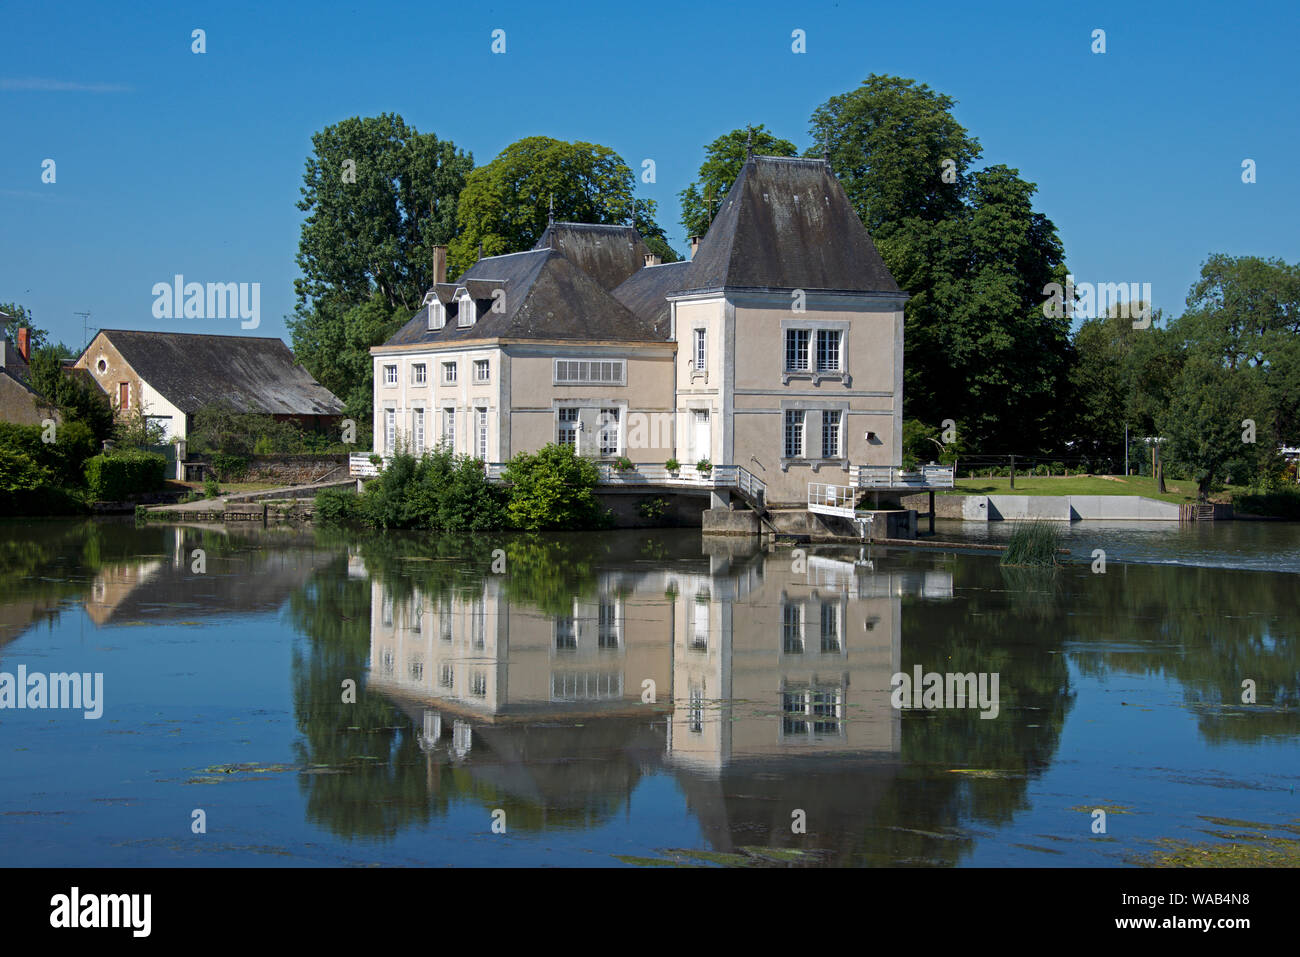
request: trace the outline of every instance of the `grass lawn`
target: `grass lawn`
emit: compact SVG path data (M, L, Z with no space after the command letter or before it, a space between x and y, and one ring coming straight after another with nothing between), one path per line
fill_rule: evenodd
M938 494L1014 494L1037 495L1138 495L1178 504L1197 501L1195 481L1166 479L1166 494L1157 494L1155 481L1152 477L1083 475L1064 477L1017 475L1015 489L1010 489L1008 477L996 478L971 477L958 480L955 489ZM1229 501L1234 492L1242 491L1241 487L1229 486L1224 491L1210 495L1211 501Z

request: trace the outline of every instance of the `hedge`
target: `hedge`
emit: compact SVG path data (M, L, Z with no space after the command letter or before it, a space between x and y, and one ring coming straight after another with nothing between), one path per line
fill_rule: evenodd
M92 457L86 464L85 474L92 495L100 501L123 501L132 493L151 492L160 489L164 484L166 460L161 454L135 451L122 451Z

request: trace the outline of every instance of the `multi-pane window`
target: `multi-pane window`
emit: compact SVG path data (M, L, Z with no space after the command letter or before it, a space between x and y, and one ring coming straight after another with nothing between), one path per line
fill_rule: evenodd
M840 610L839 605L832 603L823 603L820 609L821 628L820 641L822 653L837 653L841 652Z
M412 382L417 385L421 385L427 383L427 365L424 363L416 363L412 365Z
M598 608L598 620L597 643L599 649L616 650L619 646L619 634L616 604L610 601L602 601Z
M782 734L787 735L803 735L840 734L842 729L843 697L839 688L815 688L811 689L786 691L782 693Z
M453 384L457 382L458 363L454 361L442 363L443 373L443 380L444 384Z
M482 651L485 647L486 627L486 610L483 602L480 598L471 606L471 641L473 649Z
M423 661L417 657L409 659L408 667L411 680L416 681L421 681L423 677Z
M837 372L841 370L841 348L842 332L838 330L827 330L823 329L817 331L817 371Z
M557 434L557 444L568 446L576 451L577 447L577 432L579 409L575 407L562 407L557 410L558 417Z
M600 412L600 430L599 435L601 456L614 456L619 454L619 408L602 408Z
M804 410L786 410L784 418L784 458L799 458L804 456L804 426L805 414Z
M626 380L626 360L599 360L555 359L555 383L567 385L572 384L600 384L623 385Z
M385 409L385 435L386 443L385 448L390 454L395 451L396 443L396 409Z
M709 633L711 593L706 589L702 589L695 594L690 623L689 646L692 650L700 651L707 650Z
M474 365L475 383L486 383L490 381L490 365L489 360L475 360Z
M454 451L456 443L455 420L455 407L445 407L442 413L443 417L442 440L444 445L449 449Z
M804 642L802 613L801 606L794 604L788 604L783 607L782 642L783 654L802 654L804 650Z
M689 691L688 730L692 733L702 733L703 727L704 702L702 689L692 687Z
M809 369L809 345L810 331L806 329L787 329L785 339L785 370L790 371L805 371Z
M439 608L439 636L441 641L451 642L453 635L451 608L448 603L442 603Z
M438 683L440 687L451 689L454 683L454 670L452 664L444 664L440 666Z
M842 410L825 410L822 414L822 458L839 458L841 454Z
M384 377L385 385L392 386L397 385L398 379L397 365L384 365Z
M572 651L577 649L577 638L576 619L571 616L557 616L555 623L555 647L557 651Z
M485 697L487 693L487 677L485 673L480 671L476 671L471 675L470 690L471 695L479 697Z
M476 454L479 459L486 461L488 456L488 410L484 408L476 408L476 423L477 427L476 438Z
M412 430L413 450L416 455L422 454L425 446L425 413L423 409L414 409L412 412Z
M695 371L702 371L706 369L707 354L706 353L706 330L702 328L696 328L694 332Z

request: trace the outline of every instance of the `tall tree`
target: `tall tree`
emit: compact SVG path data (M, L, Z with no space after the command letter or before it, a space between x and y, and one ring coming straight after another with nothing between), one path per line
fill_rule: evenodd
M30 351L34 353L45 344L48 336L48 331L34 326L32 313L25 307L14 302L0 303L0 313L4 313L5 334L16 347L18 338L18 330L25 327L29 329Z
M506 147L492 162L468 175L457 211L458 237L452 242L449 257L453 275L475 263L481 246L484 257L530 249L545 231L552 201L556 220L598 224L628 223L634 209L633 172L619 154L605 146L582 142L571 143L542 136L524 138ZM655 220L656 202L636 198L634 223L643 236L664 236Z
M1031 206L1036 187L1005 166L971 170L981 153L979 143L950 114L956 102L924 85L899 77L872 75L855 90L832 98L812 112L810 134L816 144L807 154L820 155L825 141L833 169L899 285L911 295L905 314L905 415L933 423L948 418L962 421L968 433L958 438L973 452L997 453L1057 451L1069 437L1061 425L1071 351L1067 317L1052 318L1042 307L1044 284L1065 281L1064 252L1053 223Z
M454 234L456 205L466 177L473 168L472 157L433 134L420 134L396 115L386 114L376 117L350 118L313 135L313 154L307 159L300 209L307 213L302 226L298 257L302 277L294 282L298 299L294 317L288 321L296 356L318 381L345 400L347 412L368 432L373 401L370 347L381 343L419 308L424 292L433 283L432 246L449 244Z
M456 206L466 178L473 167L472 157L433 134L420 134L396 115L384 114L378 117L350 118L313 135L313 153L307 160L299 208L307 214L301 230L298 263L303 275L295 284L300 308L328 296L352 306L366 300L376 289L391 308L417 309L432 279L432 246L452 241Z
M699 169L698 178L679 194L682 211L682 223L689 236L704 236L726 193L740 172L749 150L758 155L797 156L797 149L792 142L775 136L761 124L724 133L705 147L705 158Z

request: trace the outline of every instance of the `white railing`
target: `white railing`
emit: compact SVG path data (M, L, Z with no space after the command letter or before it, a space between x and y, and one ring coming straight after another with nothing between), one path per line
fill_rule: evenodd
M954 470L952 466L929 465L915 471L889 466L858 465L851 467L850 473L853 484L858 488L921 489L954 487Z
M693 465L685 465L675 471L669 471L664 464L636 464L631 469L619 470L609 463L597 463L600 484L612 486L661 486L711 489L736 488L761 505L765 503L766 485L744 467L730 465L717 465L707 472L701 472ZM506 463L487 463L486 473L489 480L498 481L503 479Z
M808 483L808 511L854 518L856 500L860 490L854 487L819 483Z
M351 453L349 457L349 474L354 477L372 477L379 474L380 467L375 465L371 460L372 453ZM390 457L385 456L382 461L385 466L388 462Z

